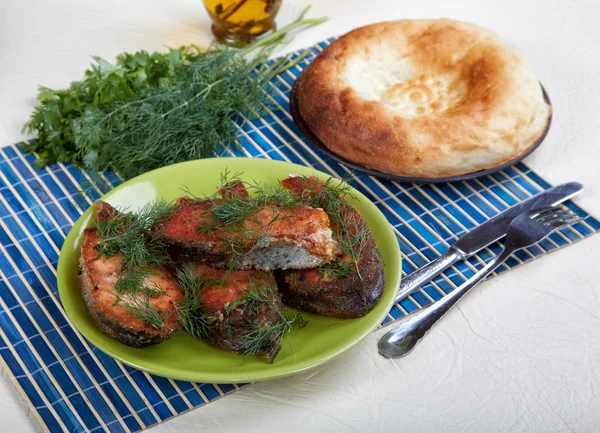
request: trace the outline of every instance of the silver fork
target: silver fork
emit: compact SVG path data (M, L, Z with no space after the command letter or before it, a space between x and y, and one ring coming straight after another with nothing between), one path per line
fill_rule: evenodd
M446 312L462 298L466 293L515 252L539 242L558 229L581 220L569 210L558 207L548 207L525 213L514 219L508 229L505 247L503 251L465 283L437 302L409 316L396 328L385 334L379 341L379 353L386 357L399 357L408 354L418 342Z

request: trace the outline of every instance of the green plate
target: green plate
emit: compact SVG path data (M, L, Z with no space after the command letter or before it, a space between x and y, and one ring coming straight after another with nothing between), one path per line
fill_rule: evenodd
M119 343L99 331L89 316L78 286L78 260L83 231L91 222L91 209L87 210L75 224L66 239L61 252L58 265L58 284L61 301L74 326L97 348L125 364L160 376L189 381L219 383L234 383L267 380L295 374L331 360L357 344L373 332L386 316L394 302L395 294L400 282L401 268L400 250L391 226L381 212L363 195L354 189L357 200L352 202L369 223L383 260L386 283L382 298L375 309L360 319L337 319L306 313L302 316L310 322L304 328L292 330L284 341L283 347L272 365L262 358L250 358L231 353L194 338L182 331L169 340L153 347L137 349ZM289 163L262 159L236 158L215 158L181 163L146 173L123 184L106 194L103 199L113 205L128 206L134 210L148 202L158 199L170 200L182 195L182 186L186 186L195 194L213 194L220 181L220 174L227 169L231 172L241 172L243 180L273 184L291 174L313 175L327 179L328 175L310 168Z

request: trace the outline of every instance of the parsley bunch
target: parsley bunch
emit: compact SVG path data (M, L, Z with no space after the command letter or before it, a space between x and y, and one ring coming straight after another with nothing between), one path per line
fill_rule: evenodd
M37 139L24 147L26 151L38 153L37 165L44 166L56 162L82 162L76 143L80 133L82 116L88 111L112 104L118 104L142 95L151 88L167 88L172 85L179 71L196 57L198 51L194 46L172 49L165 54L155 52L150 54L145 51L140 51L134 54L124 53L118 56L115 65L99 57L95 57L90 69L85 71L84 80L72 82L68 89L55 90L44 87L39 88L37 99L39 103L35 108L28 123L24 126L24 132L37 133Z
M38 103L23 131L37 134L37 139L24 146L25 151L36 153L38 166L44 166L54 162L73 163L100 171L114 171L127 179L159 167L182 161L212 156L220 147L238 144L236 125L244 118L252 118L258 106L268 105L268 90L265 84L277 74L297 64L304 56L294 58L286 57L269 64L268 59L274 48L282 43L289 32L299 27L319 24L326 19L304 19L308 7L295 22L241 49L213 45L205 52L192 45L170 50L167 54L140 52L133 54L124 53L118 56L115 65L97 57L82 81L73 82L68 89L57 90L41 87L38 94Z

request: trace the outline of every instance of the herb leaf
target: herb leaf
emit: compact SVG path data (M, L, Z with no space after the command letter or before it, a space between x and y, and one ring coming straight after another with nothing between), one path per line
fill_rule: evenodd
M183 301L175 305L178 313L180 322L185 330L194 337L199 338L204 338L212 332L211 324L216 319L201 312L202 301L201 292L205 287L221 283L221 280L212 280L204 278L197 273L194 264L188 263L183 265L177 274L178 283L183 293Z
M54 162L71 162L100 171L113 170L126 179L150 170L173 163L212 156L220 148L238 144L237 127L244 118L251 118L261 114L255 111L254 107L268 105L268 86L264 85L274 76L302 61L305 55L284 58L271 64L268 59L274 47L281 44L288 33L296 28L319 24L326 19L304 19L307 8L296 21L240 50L214 45L204 52L193 45L172 49L167 53L148 53L144 51L120 54L113 64L97 56L82 80L73 82L68 89L57 90L41 87L38 92L38 103L23 131L37 134L37 139L23 146L25 151L38 153L37 166L45 166Z
M165 323L170 315L169 311L161 312L155 308L151 301L153 297L165 295L164 291L161 287L146 284L147 278L158 274L157 267L166 265L170 260L166 252L166 246L161 237L151 233L152 227L171 214L173 208L172 204L161 202L154 202L146 205L137 213L119 211L108 206L109 217L97 218L95 224L98 231L99 242L96 248L99 257L104 256L110 257L118 255L120 259L119 276L115 284L115 303L126 310L134 317L144 321L156 329L162 329L166 327Z

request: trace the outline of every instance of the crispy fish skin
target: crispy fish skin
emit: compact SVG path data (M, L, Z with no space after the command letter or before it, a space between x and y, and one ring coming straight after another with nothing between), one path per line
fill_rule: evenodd
M351 276L336 278L330 272L318 269L276 271L275 274L280 294L284 303L304 311L337 318L348 319L362 317L374 308L383 294L384 282L381 259L376 248L369 248L363 259L359 263L361 277L355 271Z
M151 298L151 304L161 315L166 313L165 328L157 329L141 319L134 317L130 311L117 304L117 295L115 289L115 285L119 277L120 256L107 257L98 257L97 247L99 240L97 230L93 228L84 229L84 238L81 248L79 262L79 283L81 292L91 318L100 330L114 339L126 345L137 348L141 348L157 344L173 336L179 328L179 324L175 304L183 299L181 290L169 272L163 269L156 269L153 275L147 276L146 283L150 286L156 285L162 288L167 294ZM105 202L96 203L99 218L111 218L119 213Z
M158 225L156 229L170 245L169 251L176 260L189 260L217 267L225 267L229 265L232 255L231 246L223 240L233 241L242 248L243 260L239 269L260 269L265 271L282 268L292 268L296 269L311 268L330 262L336 257L337 247L332 238L328 217L322 210L303 206L291 208L282 208L275 205L269 205L257 212L232 231L219 230L202 232L199 228L202 224L206 225L215 224L211 211L214 201L183 198L178 200L175 212L165 221ZM267 236L258 249L252 246L263 236Z
M204 288L200 294L201 300L200 313L209 319L210 332L206 334L206 339L219 347L234 352L243 354L250 349L248 334L258 329L273 326L280 320L284 313L284 309L273 275L265 271L249 270L226 271L199 264L195 267L197 275L213 280L222 280L222 283L210 285ZM233 306L236 301L242 300L247 292L254 289L259 289L270 300L262 304L256 309L241 305L228 311L226 306ZM260 353L268 357L272 363L281 348L281 338L273 338L265 341L260 348Z
M350 276L336 278L327 268L299 270L285 270L276 272L277 283L284 303L299 309L323 315L339 318L355 318L362 317L374 308L383 293L384 283L383 266L375 243L369 230L362 256L358 263L360 274L353 272ZM317 193L324 187L321 181L313 177L291 176L281 181L282 186L298 194ZM348 203L341 204L344 218L348 221L366 228L366 223L358 211ZM343 255L339 259L352 262L347 256ZM337 230L336 222L332 220L332 230Z

